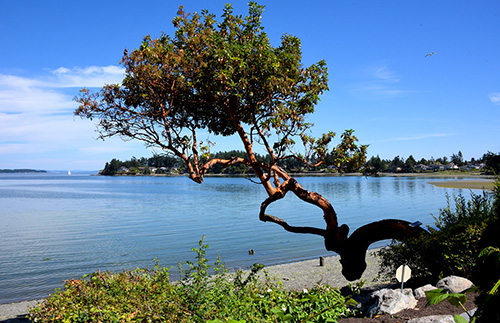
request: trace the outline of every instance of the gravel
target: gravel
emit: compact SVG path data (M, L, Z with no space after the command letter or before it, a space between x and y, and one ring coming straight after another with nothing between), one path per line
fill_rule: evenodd
M308 289L318 283L325 284L340 288L349 284L352 284L358 281L350 282L343 277L341 273L341 266L339 260L339 256L324 257L324 265L320 267L320 258L315 259L266 267L264 269L268 272L270 277L281 281L284 288L292 290L297 290ZM378 272L380 260L373 255L376 250L369 250L366 257L367 267L361 278L365 286L377 285L385 282L375 281Z

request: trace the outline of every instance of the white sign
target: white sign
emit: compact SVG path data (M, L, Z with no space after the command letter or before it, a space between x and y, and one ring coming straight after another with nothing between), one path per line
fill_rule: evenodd
M396 271L396 279L400 282L402 283L407 281L411 276L411 269L406 265L401 265Z

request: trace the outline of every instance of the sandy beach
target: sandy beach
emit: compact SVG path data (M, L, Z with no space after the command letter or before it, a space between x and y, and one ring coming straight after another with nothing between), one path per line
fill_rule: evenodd
M492 190L495 186L495 180L491 179L479 179L475 180L462 180L440 181L434 181L428 183L440 187L452 188L469 189Z
M281 281L284 288L296 290L308 289L318 283L327 284L333 287L343 287L350 283L341 275L341 267L338 256L329 256L324 258L324 265L320 266L320 258L266 267L264 268L268 273L271 278ZM0 304L0 323L7 323L30 322L23 318L28 312L28 309L35 306L41 300L34 300L15 303L5 304ZM367 262L367 268L361 279L365 282L365 286L379 284L382 282L374 282L379 266L379 260L374 255L375 250L368 251L366 260Z

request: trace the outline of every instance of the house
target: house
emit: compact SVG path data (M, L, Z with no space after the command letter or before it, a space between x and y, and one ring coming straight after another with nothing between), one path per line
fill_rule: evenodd
M123 166L122 166L116 171L119 173L128 173L129 171L129 169L127 167Z

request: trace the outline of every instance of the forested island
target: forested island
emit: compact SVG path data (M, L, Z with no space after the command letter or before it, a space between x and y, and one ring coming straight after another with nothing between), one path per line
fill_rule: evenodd
M0 169L0 173L45 173L48 171L43 170L25 169Z
M405 159L399 156L395 156L392 160L382 159L378 156L370 158L360 170L364 175L375 175L379 173L429 173L451 171L484 174L498 174L500 170L500 153L488 152L478 159L464 160L462 152L455 153L450 158L445 157L416 160L412 155ZM151 175L186 174L187 170L181 158L165 155L155 155L149 158L143 157L139 158L133 157L129 160L123 161L113 159L105 164L105 168L98 173L102 175ZM301 161L294 159L279 160L279 166L291 173L306 173L310 174L327 173L337 173L336 169L324 164L314 168L305 166ZM242 164L233 165L226 167L216 164L209 170L207 174L236 175L253 174L253 170ZM212 155L213 158L228 159L235 157L245 158L245 152L236 150L224 152L219 152ZM266 162L270 157L256 154L258 161Z

